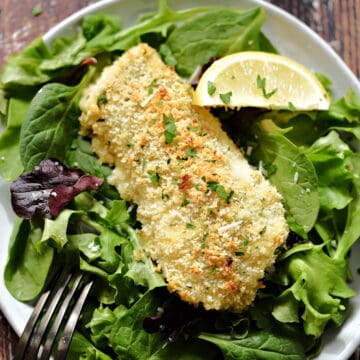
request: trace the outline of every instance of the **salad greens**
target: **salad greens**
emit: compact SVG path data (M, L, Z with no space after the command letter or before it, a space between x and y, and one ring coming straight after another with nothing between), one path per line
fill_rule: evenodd
M2 72L0 96L0 119L6 127L0 137L0 176L7 181L13 181L24 172L32 174L42 160L55 158L69 168L80 168L84 173L105 179L100 189L83 191L74 195L57 217L43 218L37 212L31 219L17 218L14 224L4 276L7 287L15 298L22 301L32 301L40 294L58 268L75 265L94 276L95 286L73 339L69 359L217 359L305 359L314 356L321 348L321 338L327 327L341 325L346 315L348 299L355 294L348 284L350 278L348 263L350 249L360 235L360 158L356 145L360 137L360 98L351 90L340 99L334 99L328 111L299 112L294 109L279 111L262 111L254 109L214 110L228 132L253 165L259 168L282 195L291 232L285 246L279 250L278 259L273 269L268 269L264 283L250 309L240 314L195 309L167 292L165 282L143 250L137 233L136 206L123 201L117 191L106 182L112 169L100 163L92 152L89 140L78 135L79 100L83 89L98 75L102 68L130 47L142 41L156 48L165 62L186 79L215 58L234 52L249 50L277 51L260 29L266 17L261 8L246 10L222 7L196 8L177 12L169 8L164 0L159 0L159 11L143 16L132 28L122 29L120 17L101 14L91 14L83 18L80 32L71 37L55 39L50 49L41 38L34 40L22 53L10 57ZM167 123L169 141L175 136L170 119Z

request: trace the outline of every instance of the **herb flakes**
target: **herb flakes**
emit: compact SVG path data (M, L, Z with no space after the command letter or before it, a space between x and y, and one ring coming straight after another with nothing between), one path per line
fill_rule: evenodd
M189 148L184 150L185 154L191 157L197 157L197 153L196 155L195 150L194 148Z
M165 114L163 114L164 125L165 129L164 133L165 141L168 144L172 143L174 140L177 134L177 131L175 123L173 118L170 117Z
M277 91L277 89L276 88L269 92L266 91L266 78L262 78L260 75L258 75L256 80L257 86L260 90L261 89L263 97L267 99L268 99L274 95Z
M151 170L148 170L147 172L150 177L151 182L155 185L159 187L160 185L160 177L159 173Z
M231 197L233 196L234 192L232 189L228 194L225 189L225 188L221 185L214 181L208 181L207 184L208 191L209 190L215 191L220 198L226 201L226 203L230 203Z
M230 103L232 94L232 91L228 91L230 92L219 94L220 98L225 105L228 105Z
M32 14L35 18L36 17L42 14L43 10L41 4L39 4L35 6L32 10Z
M210 81L209 80L207 85L208 93L210 96L214 95L214 94L216 91L216 87L214 83Z
M102 94L98 96L97 103L98 107L102 107L100 106L107 104L108 100L105 92L103 93Z

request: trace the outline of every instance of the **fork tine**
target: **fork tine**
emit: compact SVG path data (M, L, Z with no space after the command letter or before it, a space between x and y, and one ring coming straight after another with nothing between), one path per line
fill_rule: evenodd
M47 304L51 299L50 294L54 293L57 294L62 290L63 291L65 287L64 284L67 280L69 276L68 270L64 270L60 275L57 281L57 285L53 291L48 290L42 294L37 302L32 314L28 322L25 327L20 339L17 350L14 360L21 360L25 358L25 354L35 329L37 323ZM32 359L37 354L26 354L26 359ZM42 334L39 343L41 342Z
M22 335L18 344L17 351L14 360L22 360L24 357L25 351L29 342L31 335L33 332L35 325L39 318L45 304L50 294L50 289L42 294L37 303L24 330Z
M66 295L56 315L56 318L49 332L48 332L46 341L44 345L40 359L43 360L48 359L51 353L54 342L55 342L56 336L64 319L66 311L69 307L70 302L79 286L81 281L83 277L83 273L78 273L75 278L73 282L72 286L70 290Z
M81 312L83 306L90 291L93 284L93 280L85 285L74 307L73 311L72 311L65 327L59 343L57 351L54 357L54 360L65 360L70 344L73 334Z
M33 334L31 346L29 351L26 356L26 359L29 360L36 359L41 345L41 342L45 334L52 317L54 314L61 299L62 295L71 279L72 275L65 270L61 275L57 282L53 296L49 298L50 303L43 318L41 320L39 326Z
M82 272L73 273L64 268L61 274L55 279L56 285L53 289L49 289L41 295L37 303L20 339L17 352L13 360L36 360L41 354L41 360L49 359L54 351L54 345L58 338L59 329L62 329L63 333L58 344L58 351L54 355L56 359L65 359L77 323L83 306L94 282L87 282L83 281L85 276ZM77 298L76 302L71 300Z

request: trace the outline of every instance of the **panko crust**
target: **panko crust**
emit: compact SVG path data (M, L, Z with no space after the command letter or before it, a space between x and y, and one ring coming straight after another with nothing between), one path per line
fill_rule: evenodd
M221 128L220 122L206 109L192 105L192 90L189 84L179 77L172 68L165 65L155 50L144 43L130 49L110 66L104 69L98 80L86 89L80 104L82 114L80 118L81 134L92 136L92 146L102 162L115 166L109 181L116 187L123 198L138 205L137 217L143 226L139 232L144 248L150 257L159 265L171 292L177 292L182 299L195 305L201 304L207 309L242 311L252 303L264 275L264 270L275 261L275 250L287 239L288 231L280 194L260 173L249 165L242 154Z

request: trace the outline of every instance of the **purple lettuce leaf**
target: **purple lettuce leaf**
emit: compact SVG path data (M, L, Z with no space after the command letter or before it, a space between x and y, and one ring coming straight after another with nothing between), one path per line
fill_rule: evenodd
M69 169L55 159L47 159L42 161L36 166L32 172L20 175L11 185L11 202L14 211L20 218L31 219L37 214L46 218L55 218L60 212L75 196L84 191L95 190L101 186L104 180L94 176L85 174L82 170L77 168Z

